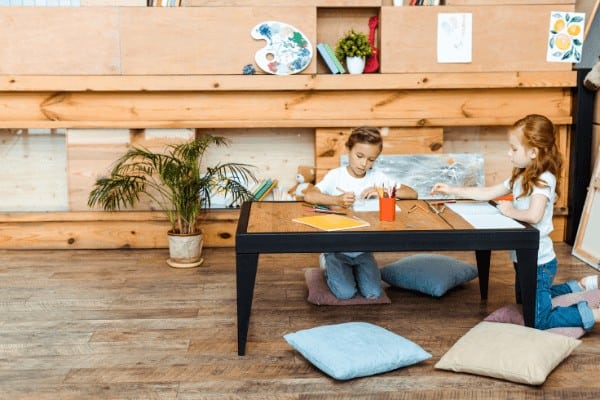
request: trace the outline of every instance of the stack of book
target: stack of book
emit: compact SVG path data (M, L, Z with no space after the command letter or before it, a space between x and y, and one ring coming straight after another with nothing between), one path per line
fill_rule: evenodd
M181 0L147 0L147 6L154 7L177 7L181 6Z
M436 6L440 5L440 1L438 0L411 0L410 3L411 6Z
M329 44L325 43L317 43L317 49L328 68L332 74L341 74L346 73L345 69L341 63L337 58L333 50Z
M269 193L277 186L279 180L275 179L267 178L269 179L264 179L260 181L253 187L250 190L253 196L253 201L260 201L264 200Z

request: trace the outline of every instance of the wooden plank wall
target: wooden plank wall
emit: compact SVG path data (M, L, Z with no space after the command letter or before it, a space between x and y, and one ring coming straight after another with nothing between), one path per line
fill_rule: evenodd
M284 20L302 31L315 46L316 36L316 9L312 7L230 7L174 8L150 7L12 7L3 9L0 18L0 75L88 75L203 74L207 75L230 74L241 74L244 65L254 63L254 53L265 45L265 41L253 39L250 35L251 29L259 22L273 20ZM314 60L302 73L308 74L317 72ZM257 67L257 73L263 73Z
M381 130L384 137L384 146L382 154L423 154L444 153L443 145L444 141L442 128L389 128L385 127ZM315 157L317 181L322 179L325 174L331 169L340 166L340 156L346 153L345 143L349 135L350 129L332 129L322 128L316 130L315 149Z
M437 63L437 16L440 11L438 7L383 7L381 21L381 69L381 73L440 72L548 71L571 70L571 63L546 63L546 53L548 37L548 24L550 13L556 9L556 5L513 5L510 12L501 12L505 5L489 6L482 7L451 7L451 13L472 13L472 63ZM563 5L560 9L571 12L575 7ZM526 29L518 29L514 27L526 27Z
M259 177L273 176L292 184L297 165L315 163L319 176L335 165L350 127L369 124L387 128L386 153L479 152L486 158L486 181L495 182L506 174L504 128L526 113L546 113L560 128L561 149L568 150L569 126L572 122L571 91L575 81L569 64L547 63L535 55L538 47L545 49L549 9L572 9L573 1L548 0L535 6L519 0L496 1L448 0L446 11L469 11L474 13L474 35L497 45L488 46L474 40L474 63L438 66L430 33L436 31L435 7L389 7L392 0L311 0L298 7L289 0L243 2L236 0L186 0L190 8L126 7L41 8L8 7L0 16L0 128L122 129L128 143L86 143L73 134L67 148L69 213L0 213L5 248L67 248L166 247L164 215L145 211L154 208L149 202L133 212L107 213L87 209L86 198L92 181L128 146L135 142L148 144L143 128L196 129L239 139L237 144L215 156L260 165ZM368 32L367 19L379 12L381 19L377 42L382 51L381 74L341 77L327 74L317 56L303 74L287 77L273 77L260 73L253 77L241 76L241 67L254 61L254 52L263 45L248 35L254 23L269 19L288 21L306 33L313 45L322 40L334 45L339 36L350 28ZM207 246L232 246L237 218L235 210L203 215ZM482 29L476 22L488 17L498 29ZM518 5L518 13L506 12L506 4ZM554 236L562 241L560 225ZM518 64L513 57L526 57ZM237 46L223 46L224 40ZM496 53L503 55L499 64ZM475 4L487 6L466 8Z
M80 211L91 211L86 201L96 179L108 173L112 164L128 150L134 146L140 146L156 151L161 151L167 143L175 143L192 140L195 136L194 129L152 129L144 130L114 129L67 129L67 158L68 166L67 170L69 207L69 211L73 212ZM144 196L133 210L158 210L160 206ZM97 207L93 210L102 210Z

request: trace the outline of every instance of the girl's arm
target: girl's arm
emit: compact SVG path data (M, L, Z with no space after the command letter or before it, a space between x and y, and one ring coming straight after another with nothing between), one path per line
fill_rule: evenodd
M340 195L329 195L322 193L316 186L312 186L307 189L304 195L304 200L309 203L314 204L319 204L331 206L339 206L347 208L352 206L355 200L355 196L353 192L344 192Z
M418 192L411 187L406 185L402 184L397 190L395 195L396 199L417 199L418 197Z
M544 194L532 194L529 208L521 210L514 208L511 201L499 201L497 207L501 212L503 214L511 218L521 221L534 224L540 222L543 216L548 199Z
M465 187L453 186L443 183L436 183L429 194L439 194L450 195L477 200L488 200L508 194L511 191L505 187L503 182L493 186L481 187Z

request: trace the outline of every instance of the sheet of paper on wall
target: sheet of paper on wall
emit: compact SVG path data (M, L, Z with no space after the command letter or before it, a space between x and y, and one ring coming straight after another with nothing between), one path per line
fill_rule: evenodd
M437 63L468 63L472 62L472 13L438 13L437 38Z
M551 11L550 16L549 35L547 51L547 62L556 62L579 63L582 55L584 31L585 13Z
M523 228L524 226L518 222L504 215L494 206L487 202L458 202L456 203L447 203L446 206L463 218L475 228L480 229L513 228Z

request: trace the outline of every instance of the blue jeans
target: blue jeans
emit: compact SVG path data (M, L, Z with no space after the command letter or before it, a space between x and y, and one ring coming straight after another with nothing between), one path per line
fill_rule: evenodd
M326 281L329 288L334 295L340 299L349 299L360 293L363 297L371 299L378 298L382 295L381 278L380 271L372 253L366 252L355 257L351 257L343 253L325 253L326 271Z
M574 280L562 284L552 285L555 276L557 271L557 260L554 259L547 263L537 266L537 281L536 300L535 327L539 329L548 329L558 327L581 327L588 331L594 326L594 319L592 311L586 301L582 301L578 303L565 307L552 307L552 298L561 295L581 291L579 284Z

